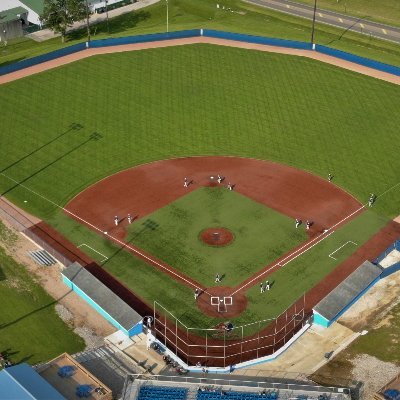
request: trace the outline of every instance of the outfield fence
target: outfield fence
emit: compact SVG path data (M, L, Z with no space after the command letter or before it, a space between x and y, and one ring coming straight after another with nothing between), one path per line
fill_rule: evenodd
M274 358L274 354L287 345L289 341L309 323L312 313L306 311L306 299L305 294L276 318L262 320L239 326L232 325L231 329L227 329L229 321L211 328L188 327L161 304L155 301L153 313L154 323L153 328L156 339L189 366L196 366L200 365L210 367L227 367L270 356Z
M311 50L377 70L388 73L393 75L400 76L400 67L391 65L343 51L319 44L314 44L306 42L237 33L223 31L204 29L187 30L132 36L94 40L85 43L80 43L38 56L0 67L0 76L17 71L77 52L82 51L88 48L96 48L148 42L161 41L204 36L205 37L216 38L235 41L305 50Z

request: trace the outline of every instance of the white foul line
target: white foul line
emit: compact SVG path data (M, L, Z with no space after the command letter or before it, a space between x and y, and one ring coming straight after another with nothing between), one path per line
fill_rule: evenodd
M83 246L87 247L93 251L94 252L102 256L103 258L103 260L99 261L102 263L107 260L108 260L108 257L107 257L103 254L96 250L90 246L84 243L80 244L82 245L76 246L79 248Z
M232 296L252 283L273 269L278 266L282 267L286 265L304 253L312 248L335 232L333 229L346 220L350 218L355 214L366 207L363 205L357 209L353 212L336 223L333 226L314 238L292 253L287 256L282 260L278 262L266 270L262 272L248 282L243 285L234 291L231 295ZM316 242L311 246L309 245L315 241ZM287 260L289 260L283 264L280 264L283 262ZM316 241L318 238L321 240ZM327 235L325 234L330 231Z
M329 254L329 257L335 260L337 260L336 258L332 256L334 254L348 244L351 243L355 245L356 245L358 244L352 241L348 241L345 243L333 252Z

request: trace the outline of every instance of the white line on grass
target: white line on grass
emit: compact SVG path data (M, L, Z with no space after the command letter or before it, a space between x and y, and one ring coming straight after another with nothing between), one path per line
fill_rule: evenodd
M14 179L0 172L0 176L1 175L34 194L58 208L69 214L74 217L78 220L93 228L95 230L105 235L124 248L128 248L128 249L144 258L154 264L158 266L172 274L188 284L192 287L201 290L203 289L199 286L195 285L195 284L184 277L177 273L172 269L166 267L132 247L128 244L104 232L103 230L82 218L60 205L51 200L47 198L41 194L20 183ZM210 295L206 290L202 293L206 293Z
M90 249L94 252L102 256L103 258L103 260L99 261L102 263L107 260L108 260L108 257L107 257L103 254L96 250L90 246L84 243L83 243L80 245L76 247L80 248L84 246Z
M366 205L363 205L357 209L353 212L336 223L331 227L327 229L322 233L298 249L291 253L286 257L282 260L272 266L267 270L262 272L248 282L236 289L231 295L232 296L249 285L250 284L259 279L264 275L273 269L278 266L282 267L286 265L301 255L309 250L322 241L335 232L333 229L363 209ZM286 263L282 264L285 260L289 260ZM310 246L311 242L313 244Z
M341 246L331 253L330 252L329 257L335 260L337 260L336 258L332 256L334 254L348 244L351 243L355 245L356 245L358 244L352 241L348 241Z

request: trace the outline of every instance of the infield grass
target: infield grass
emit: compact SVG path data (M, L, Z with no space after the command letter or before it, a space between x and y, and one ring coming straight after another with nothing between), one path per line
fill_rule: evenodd
M369 210L353 220L313 247L308 251L271 274L260 277L261 280L268 279L272 284L271 290L261 295L257 280L245 288L248 301L247 309L239 317L232 319L236 325L249 324L257 321L271 319L276 317L336 268L342 261L329 258L330 253L349 240L362 244L374 235L373 234L387 223L387 219L379 216ZM195 303L193 296L193 290L178 283L168 276L139 260L135 259L126 251L120 251L102 266L123 282L151 306L156 301L163 305L181 321L189 327L208 328L215 326L220 320L208 317L200 312ZM245 334L252 334L258 330L259 325L255 324L245 329ZM208 280L209 286L214 286L213 275ZM353 253L361 246L353 246ZM175 253L173 248L170 253Z
M304 229L296 229L292 219L252 200L241 194L222 187L208 187L198 189L149 215L144 219L130 225L128 241L158 258L166 262L177 270L209 287L214 281L217 272L223 277L222 282L223 286L235 286L253 274L307 239ZM205 228L224 227L233 233L234 239L231 244L221 247L207 246L198 236ZM155 225L155 229L145 228L149 222Z
M64 352L73 353L83 350L85 346L83 340L78 336L60 319L55 310L56 300L49 296L40 285L30 275L25 266L17 263L5 253L0 245L0 353L6 353L13 363L27 362L33 364L48 360ZM0 237L3 244L13 246L13 237L8 229L0 222Z

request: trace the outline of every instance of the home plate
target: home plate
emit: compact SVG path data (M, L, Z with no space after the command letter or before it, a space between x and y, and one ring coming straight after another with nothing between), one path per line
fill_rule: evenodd
M110 342L120 349L121 350L123 350L129 347L135 343L127 336L123 332L119 330L110 335L105 338L105 340Z

